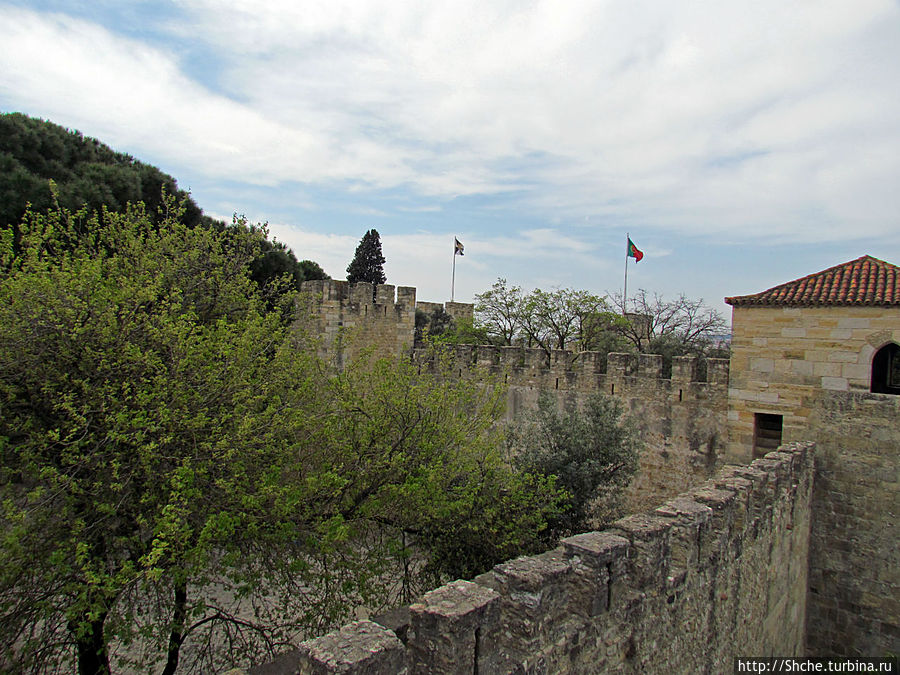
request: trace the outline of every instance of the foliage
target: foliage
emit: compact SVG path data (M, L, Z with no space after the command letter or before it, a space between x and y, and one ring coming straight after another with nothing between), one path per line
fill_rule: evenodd
M379 234L374 228L365 233L356 249L354 257L347 269L347 281L351 283L366 282L374 284L385 284L386 278L383 267L385 260L383 254Z
M666 359L679 355L690 355L728 357L728 351L716 343L716 336L728 332L728 326L720 312L704 305L703 300L691 300L683 294L668 302L658 293L651 294L641 288L629 302L632 312L628 314L629 322L620 328L621 335L639 352L662 354ZM621 295L617 295L614 303L621 309L625 308Z
M619 497L637 469L638 457L642 444L630 420L623 417L621 404L618 399L597 393L589 397L583 411L573 410L560 413L555 397L549 392L541 392L537 409L519 429L510 434L509 442L520 466L529 472L556 477L557 485L566 491L568 497L565 509L550 521L550 530L556 536L565 536L600 526L616 513Z
M332 279L323 269L319 264L311 260L302 260L299 264L302 275L304 281Z
M498 278L490 290L480 294L476 294L475 315L478 321L479 325L483 326L492 338L492 342L499 345L512 345L515 338L520 334L521 324L521 310L524 296L522 290L519 286L508 287L506 279Z
M490 336L485 328L475 323L474 319L470 317L460 317L452 322L449 328L445 330L435 337L436 341L443 344L457 344L480 345L491 344Z
M609 315L607 305L604 299L585 290L565 289L556 289L549 291L537 289L525 297L520 312L520 319L523 331L527 335L530 342L550 353L554 349L567 349L571 343L580 351L590 342L591 331L603 325L598 319Z
M12 229L18 243L18 226L29 203L33 212L43 212L60 207L73 211L86 207L102 223L104 211L120 213L130 204L144 203L148 219L156 225L165 215L165 195L172 195L181 206L180 217L186 226L211 228L221 232L247 226L243 219L235 219L230 228L224 223L206 216L186 192L179 190L173 177L126 154L116 152L103 143L55 124L18 113L0 114L0 230ZM251 261L252 278L263 288L270 290L286 274L293 279L292 287L299 287L300 281L327 277L318 265L311 261L298 262L293 252L282 243L263 238L260 243L258 257ZM86 218L80 225L85 228L91 220Z
M455 318L442 307L436 307L430 314L417 308L415 315L415 347L421 347L427 343L449 345L461 344L480 345L491 344L491 337L485 327L476 324L473 318L466 316Z
M494 344L511 345L518 341L533 347L540 347L549 353L554 349L568 349L573 347L579 351L598 348L609 344L608 336L610 327L617 325L617 317L611 312L604 298L584 290L561 288L545 291L538 288L525 295L519 286L508 287L505 279L499 278L489 291L476 295L475 315L479 326L485 329Z
M173 670L189 616L203 606L187 600L188 581L194 586L213 567L240 567L241 551L260 542L283 543L288 532L299 537L292 515L303 488L285 479L303 469L283 430L296 428L293 418L311 392L300 374L304 359L293 359L283 340L287 330L276 313L265 313L260 295L245 273L264 236L245 228L231 232L231 239L203 228L187 228L174 208L155 229L143 209L133 209L122 215L108 212L88 219L87 236L76 236L85 212L70 218L63 211L25 217L21 253L15 254L9 234L3 240L2 265L8 270L0 286L0 437L3 441L1 570L3 635L17 638L2 648L36 669L57 659L60 649L75 646L81 672L106 672L109 640L134 638L132 616L137 608L119 602L139 590L169 588L169 638L156 634L159 643L170 642L168 671Z
M11 228L20 222L28 204L36 211L44 211L57 205L74 211L86 205L91 211L101 212L102 206L113 212L123 211L128 203L145 203L150 219L156 222L163 192L175 196L183 205L183 221L190 226L200 224L203 217L200 209L186 193L178 190L175 179L152 166L143 163L126 154L118 153L96 140L54 124L18 113L0 114L0 229ZM58 192L55 198L48 185L50 178L57 184Z
M404 564L404 599L445 579L473 576L512 556L542 548L539 534L558 507L559 495L548 478L514 470L503 459L500 421L506 391L485 372L480 387L446 374L453 368L449 355L434 347L431 354L432 372L424 371L407 360L374 359L364 356L345 367L331 382L343 413L329 418L325 434L328 456L338 458L334 472L348 486L341 516L343 523L371 519L394 536L394 544L408 543L397 548L400 562ZM412 575L405 565L414 553L421 563L418 574Z
M247 270L264 246L264 231L237 226L223 231L186 227L172 201L156 226L142 208L93 216L56 209L45 215L26 214L19 248L8 229L0 234L0 645L0 661L19 671L45 672L75 656L80 673L110 672L110 662L133 671L190 669L210 672L269 655L297 635L320 632L346 620L355 605L379 606L395 596L398 564L407 594L431 578L478 572L506 557L533 549L559 498L550 479L514 470L500 458L497 421L503 396L499 387L472 388L437 373L420 373L411 363L360 358L340 374L329 374L279 311L271 312Z

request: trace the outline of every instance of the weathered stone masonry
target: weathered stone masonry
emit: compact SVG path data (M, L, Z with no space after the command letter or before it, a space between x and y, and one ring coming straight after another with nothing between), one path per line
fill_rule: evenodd
M550 356L542 349L465 345L456 347L452 367L458 377L481 378L486 373L504 380L508 388L507 418L513 420L524 412L536 408L538 396L542 391L555 392L561 407L571 409L581 406L590 394L598 392L614 395L621 400L637 426L646 447L640 456L640 469L625 495L625 503L630 512L652 508L664 497L673 496L711 477L720 466L727 435L726 423L728 378L728 360L709 359L703 381L698 376L698 360L694 357L675 357L670 379L662 379L662 356L646 354L608 354L554 350ZM427 350L414 355L422 365L427 363Z
M613 671L631 673L730 672L735 655L803 654L811 499L813 486L813 447L809 444L793 444L743 467L727 467L715 478L647 514L622 518L605 531L581 534L564 540L559 548L540 555L512 560L471 581L456 581L429 593L408 608L407 619L389 627L370 621L355 622L331 634L308 641L270 667L269 672L332 673L576 673Z
M600 355L557 352L548 357L543 351L516 348L466 347L457 352L459 375L479 365L507 377L510 416L534 406L540 390L556 391L562 406L578 405L592 390L618 395L639 419L649 448L641 458L641 471L630 494L631 506L645 509L654 495L672 495L708 478L727 455L730 461L747 462L753 457L753 417L760 413L783 416L783 441L811 440L817 442L815 491L812 500L808 571L808 599L791 594L792 611L781 626L791 632L806 621L806 653L800 640L766 653L877 656L900 653L900 461L900 396L865 392L873 352L888 342L900 343L900 312L897 307L764 308L735 306L733 356L729 367L713 361L705 382L696 377L697 363L676 359L671 379L660 378L659 356L610 355L604 373ZM321 328L338 338L342 331L333 322L359 326L383 353L402 354L413 344L415 289L383 290L355 295L335 281L322 286L328 311L320 313ZM760 578L758 587L743 586L745 593L769 596L771 579ZM704 620L685 613L681 617L689 625ZM372 330L364 326L373 316L381 325ZM621 668L630 668L638 647L625 650L634 653ZM575 660L584 646L572 643ZM760 621L759 613L746 615L746 621ZM631 622L631 614L618 613L622 621ZM727 453L722 451L728 433Z

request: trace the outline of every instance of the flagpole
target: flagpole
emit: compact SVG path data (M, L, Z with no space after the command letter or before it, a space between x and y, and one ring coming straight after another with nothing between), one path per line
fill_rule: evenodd
M626 316L627 310L627 280L628 258L629 249L628 243L630 240L630 234L626 232L626 245L625 268L624 278L623 299L623 317Z
M454 302L455 292L455 262L457 253L456 250L456 241L454 241L453 258L452 270L451 293L451 302Z

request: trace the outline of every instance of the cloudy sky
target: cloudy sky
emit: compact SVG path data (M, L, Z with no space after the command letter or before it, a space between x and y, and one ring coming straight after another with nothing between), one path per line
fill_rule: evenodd
M421 300L449 300L454 236L465 244L465 256L456 260L456 300L468 301L500 276L526 288L576 287L600 293L622 291L626 231L646 257L628 268L629 293L639 287L673 296L683 292L727 312L722 296L752 293L866 254L900 264L900 4L895 0L724 0L386 1L352 0L6 1L0 0L0 112L21 111L81 131L174 175L208 214L229 219L234 212L268 224L275 237L342 279L359 238L372 227L381 233L389 284L416 286Z

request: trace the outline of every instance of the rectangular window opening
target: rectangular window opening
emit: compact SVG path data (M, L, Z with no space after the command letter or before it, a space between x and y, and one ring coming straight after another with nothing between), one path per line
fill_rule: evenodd
M754 413L754 457L759 457L777 449L782 444L783 419L782 415L766 413Z

